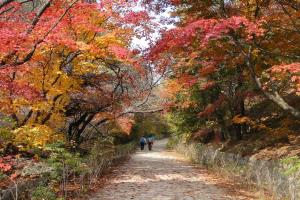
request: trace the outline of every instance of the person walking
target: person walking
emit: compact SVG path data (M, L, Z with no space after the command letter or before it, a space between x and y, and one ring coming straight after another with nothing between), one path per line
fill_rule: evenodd
M143 152L144 148L144 147L147 142L146 138L143 136L140 138L140 147Z
M151 151L152 149L153 144L153 140L154 140L152 136L151 136L147 138L148 150Z

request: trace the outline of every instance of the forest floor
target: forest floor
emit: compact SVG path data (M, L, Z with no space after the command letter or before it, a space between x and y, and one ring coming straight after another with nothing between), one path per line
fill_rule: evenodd
M165 148L167 140L165 139L155 142L153 151L143 150L133 154L130 159L121 166L114 168L110 174L110 179L104 183L103 187L99 190L97 194L93 195L89 200L223 200L246 199L244 200L258 199L258 194L249 186L225 179L205 169L199 168L192 164L186 159L176 153Z

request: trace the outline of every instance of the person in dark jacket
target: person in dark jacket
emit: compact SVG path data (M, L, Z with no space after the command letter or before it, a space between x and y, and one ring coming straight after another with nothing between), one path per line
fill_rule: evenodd
M154 139L153 136L151 136L147 138L147 142L149 151L153 150L152 149Z

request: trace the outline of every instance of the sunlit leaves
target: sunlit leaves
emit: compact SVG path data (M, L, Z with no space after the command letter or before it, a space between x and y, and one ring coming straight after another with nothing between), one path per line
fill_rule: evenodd
M300 95L300 64L298 63L294 63L290 64L285 64L272 66L267 72L268 76L268 79L265 83L265 88L268 89L276 87L279 88L279 87L283 88L286 92L290 92L286 89L290 89L291 94L292 93L297 93L295 94Z
M48 126L35 124L37 125L24 126L21 128L15 130L14 132L15 136L14 140L16 144L21 145L26 145L22 147L25 149L28 148L43 148L47 144L63 139L62 136L56 133L51 129Z
M6 45L0 46L0 78L1 112L12 116L20 128L16 130L16 143L23 141L31 146L43 146L51 140L51 134L66 125L66 121L77 117L77 114L86 113L91 116L98 114L117 116L127 107L131 105L131 100L136 100L145 94L141 92L134 91L138 86L136 77L144 76L144 71L138 60L129 48L134 26L144 24L149 18L146 12L128 12L131 3L124 1L103 1L99 3L87 3L83 1L69 1L53 0L45 8L37 19L38 11L41 7L32 8L27 2L19 3L12 3L0 9L0 34L0 42ZM131 124L124 119L120 126L129 133ZM9 6L13 6L13 10L6 10ZM41 137L37 136L40 131Z
M234 16L227 19L219 19L221 20L213 19L200 19L186 25L186 26L173 29L167 32L163 35L163 39L159 41L157 45L153 49L151 54L155 59L158 54L162 53L167 50L170 50L176 47L187 47L196 40L199 40L199 46L206 47L209 41L214 39L218 39L226 36L230 31L239 29L244 27L245 33L245 37L250 40L254 35L259 36L263 35L264 30L260 26L260 24L253 23L244 17L238 17Z

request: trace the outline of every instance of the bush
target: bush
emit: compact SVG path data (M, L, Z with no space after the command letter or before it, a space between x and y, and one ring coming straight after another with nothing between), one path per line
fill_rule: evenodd
M13 141L14 136L10 129L6 128L0 128L0 149L3 153L4 149L5 147L6 149L7 144L12 143ZM2 154L0 151L0 155Z
M177 141L174 137L170 137L168 141L166 146L168 149L172 149L173 148L178 144L178 139Z
M32 192L31 196L31 200L57 200L56 195L50 188L44 186L40 186L38 187Z
M287 175L291 175L295 174L300 173L300 161L299 157L295 156L291 157L290 157L283 159L282 160L283 165L284 163L285 170L284 174ZM299 181L300 183L300 180Z
M0 131L0 143L3 142L7 142L5 141L10 142L13 140L13 134L10 129L6 128L2 128L1 126Z
M83 162L83 158L81 158L79 153L74 153L70 152L64 147L64 143L60 142L59 143L55 143L50 145L45 146L45 150L50 152L50 156L48 160L47 158L47 164L54 169L52 173L51 174L51 178L58 181L64 178L67 178L70 174L77 175L88 171L88 169L87 165Z

